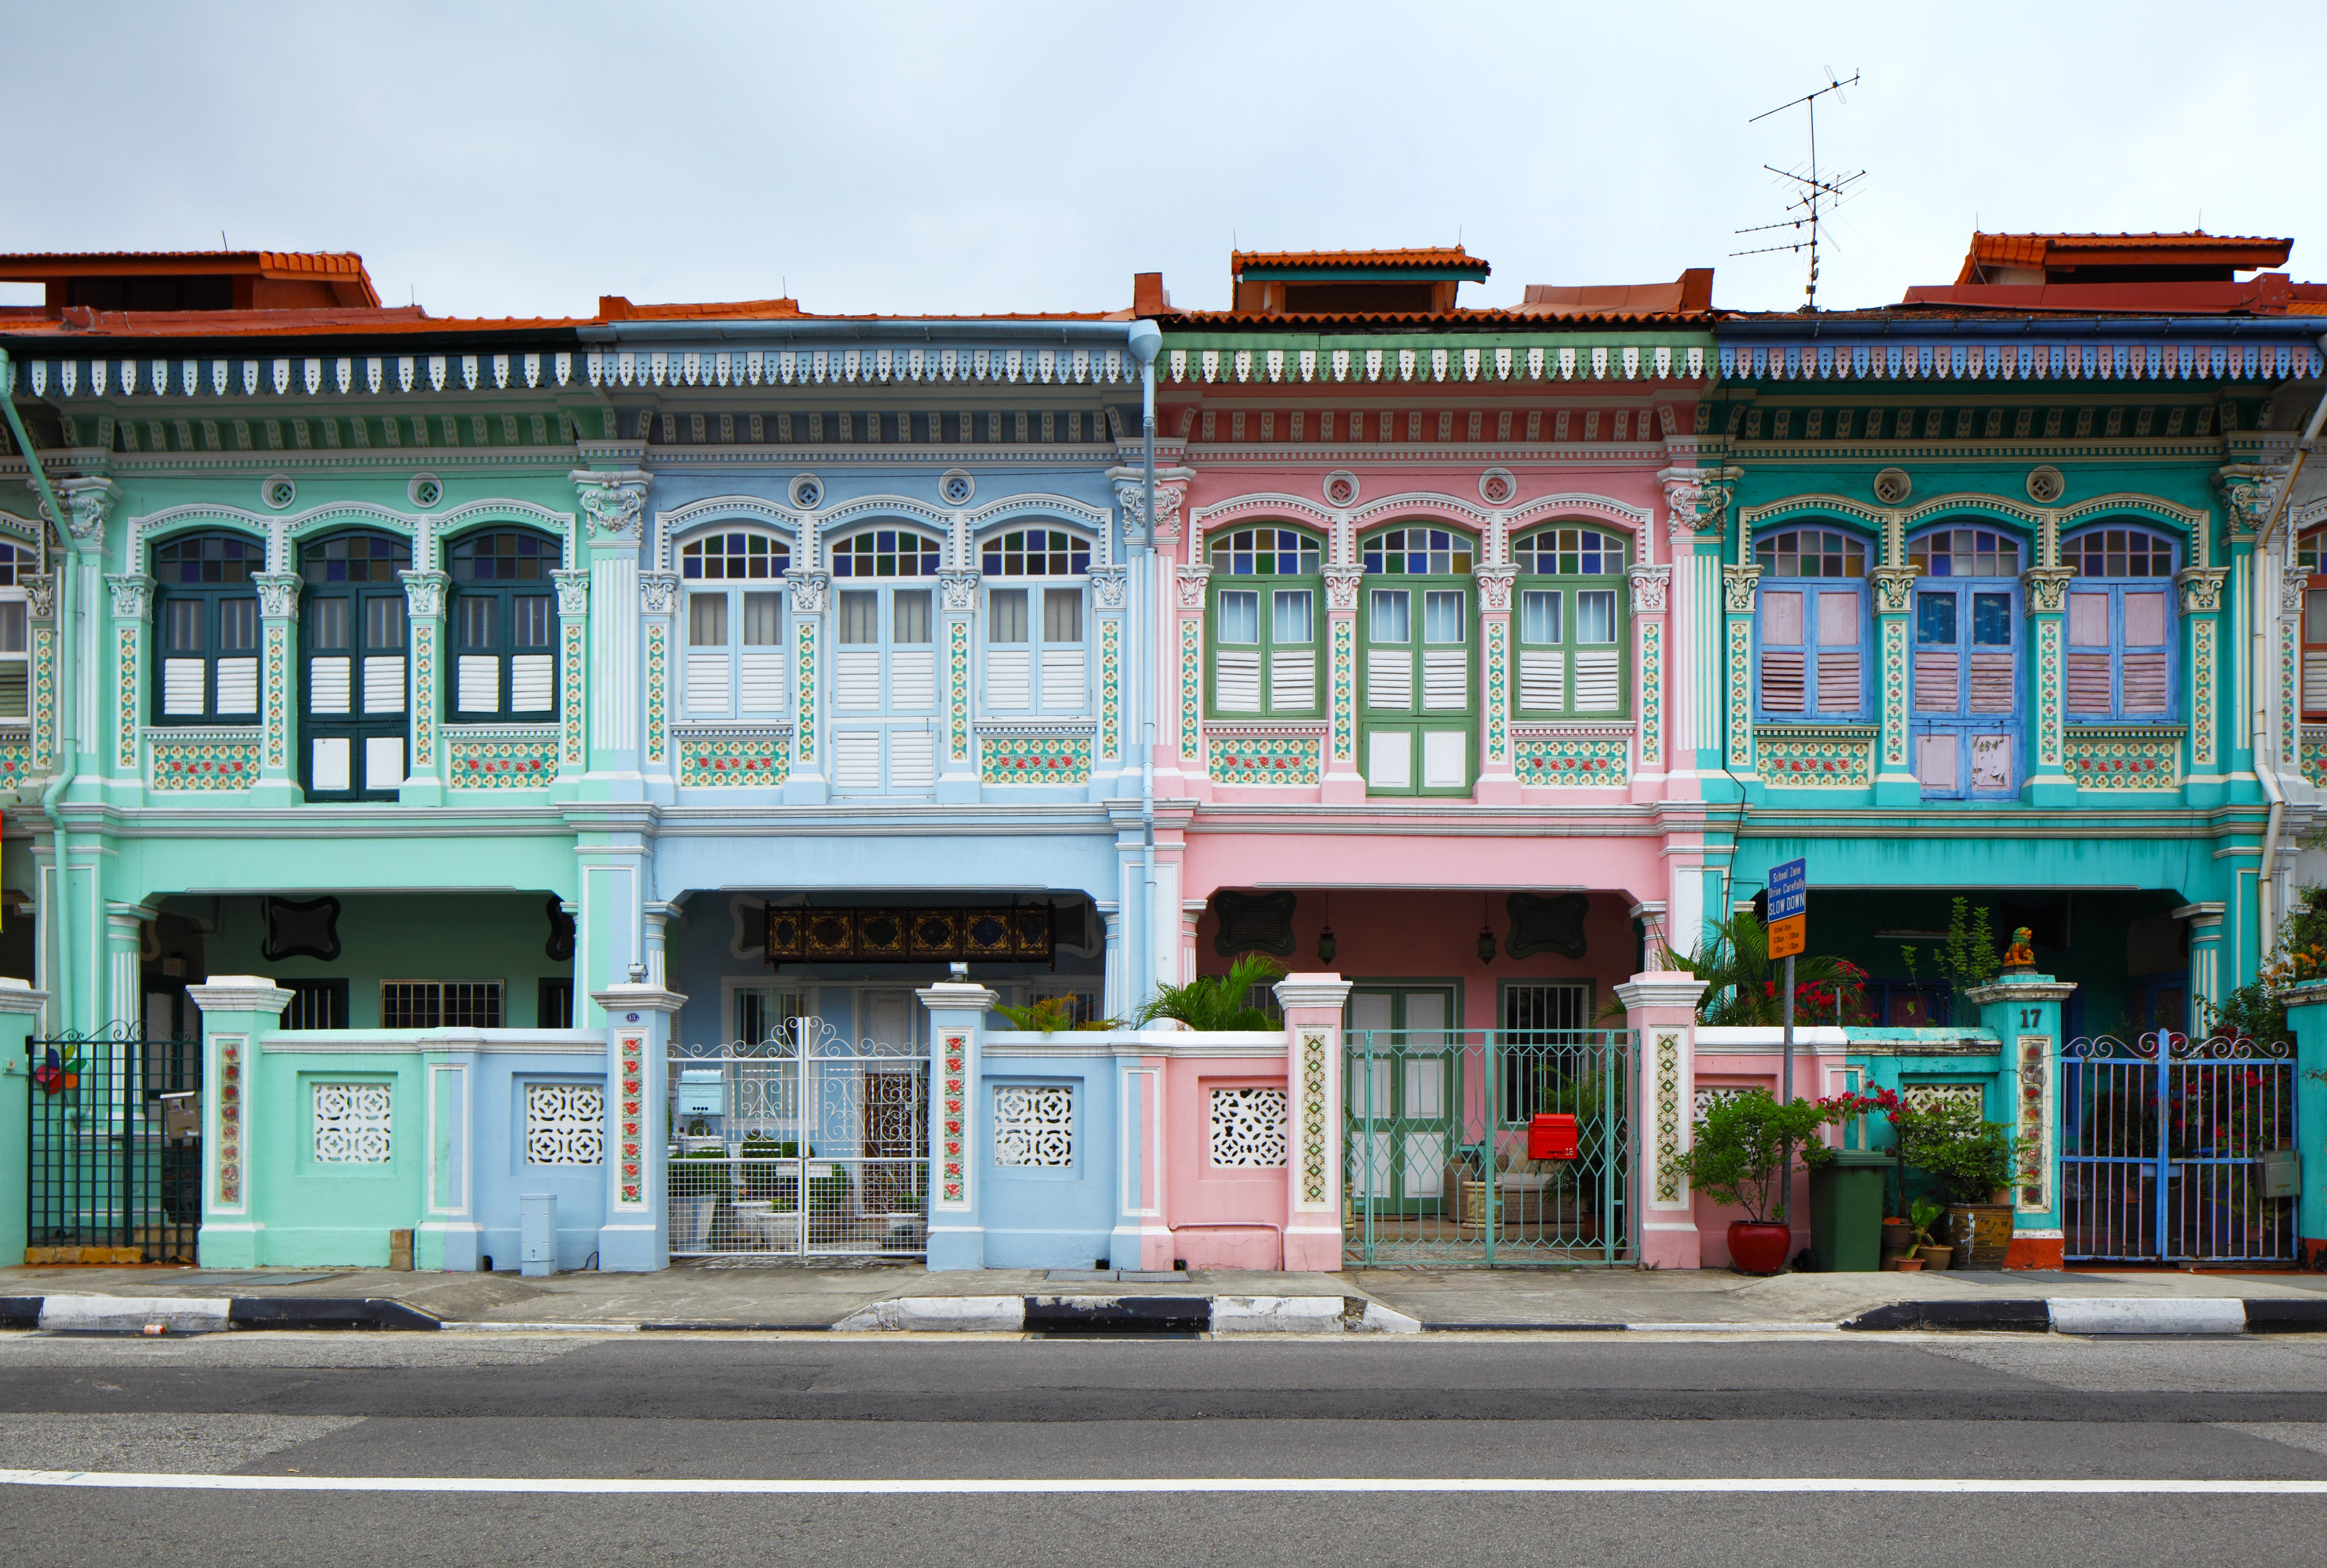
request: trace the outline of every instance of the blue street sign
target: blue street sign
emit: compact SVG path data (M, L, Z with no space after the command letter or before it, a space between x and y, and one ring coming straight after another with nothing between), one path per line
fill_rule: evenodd
M1772 867L1768 879L1768 919L1771 922L1806 915L1806 861L1796 859Z

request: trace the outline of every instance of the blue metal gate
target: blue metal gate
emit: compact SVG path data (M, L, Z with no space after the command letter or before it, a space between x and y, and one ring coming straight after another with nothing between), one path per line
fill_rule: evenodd
M2219 1039L2199 1041L2169 1031L2126 1041L2106 1036L2070 1041L2062 1050L2060 1101L2064 1254L2070 1260L2231 1263L2291 1261L2296 1247L2294 1199L2266 1196L2265 1154L2295 1147L2295 1062L2292 1045Z

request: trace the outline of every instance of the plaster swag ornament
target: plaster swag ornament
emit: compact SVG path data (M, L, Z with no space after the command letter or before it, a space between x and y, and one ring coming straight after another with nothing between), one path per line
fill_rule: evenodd
M2258 531L2270 509L2278 484L2282 481L2284 471L2274 466L2241 463L2227 465L2218 470L2214 481L2232 532L2250 534Z
M634 543L641 538L643 507L647 488L647 475L633 472L609 474L576 470L570 476L576 488L577 496L589 522L590 538Z
M1667 470L1659 474L1670 515L1670 534L1676 537L1721 532L1734 492L1734 481L1740 471L1724 470Z
M98 477L65 480L56 487L63 492L62 501L70 515L62 524L76 544L89 544L101 539L107 521L120 495L119 487L111 481ZM49 515L45 502L41 509L44 518Z

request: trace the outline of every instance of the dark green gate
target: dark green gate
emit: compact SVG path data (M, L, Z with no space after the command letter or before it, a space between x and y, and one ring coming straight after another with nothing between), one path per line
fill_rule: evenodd
M91 1036L74 1035L28 1041L29 1107L27 1246L136 1248L144 1263L194 1263L201 1215L201 1041L192 1040L144 1038L126 1031Z

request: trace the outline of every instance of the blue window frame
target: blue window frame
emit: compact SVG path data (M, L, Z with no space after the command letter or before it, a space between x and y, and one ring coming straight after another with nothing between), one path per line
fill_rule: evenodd
M1780 722L1861 722L1869 714L1865 542L1836 530L1801 527L1767 536L1756 544L1756 561L1762 568L1756 614L1759 649L1756 708L1764 718Z
M2078 574L2067 595L2067 714L2071 723L2169 721L2176 713L2173 582L2176 553L2171 539L2145 528L2106 525L2072 537L2062 543L2062 562Z
M1912 605L1911 715L1915 773L1929 798L2007 795L2018 788L2015 746L2023 686L2021 599L2018 580L2023 547L2014 537L1984 527L1940 527L1909 542L1909 563L1920 572Z

